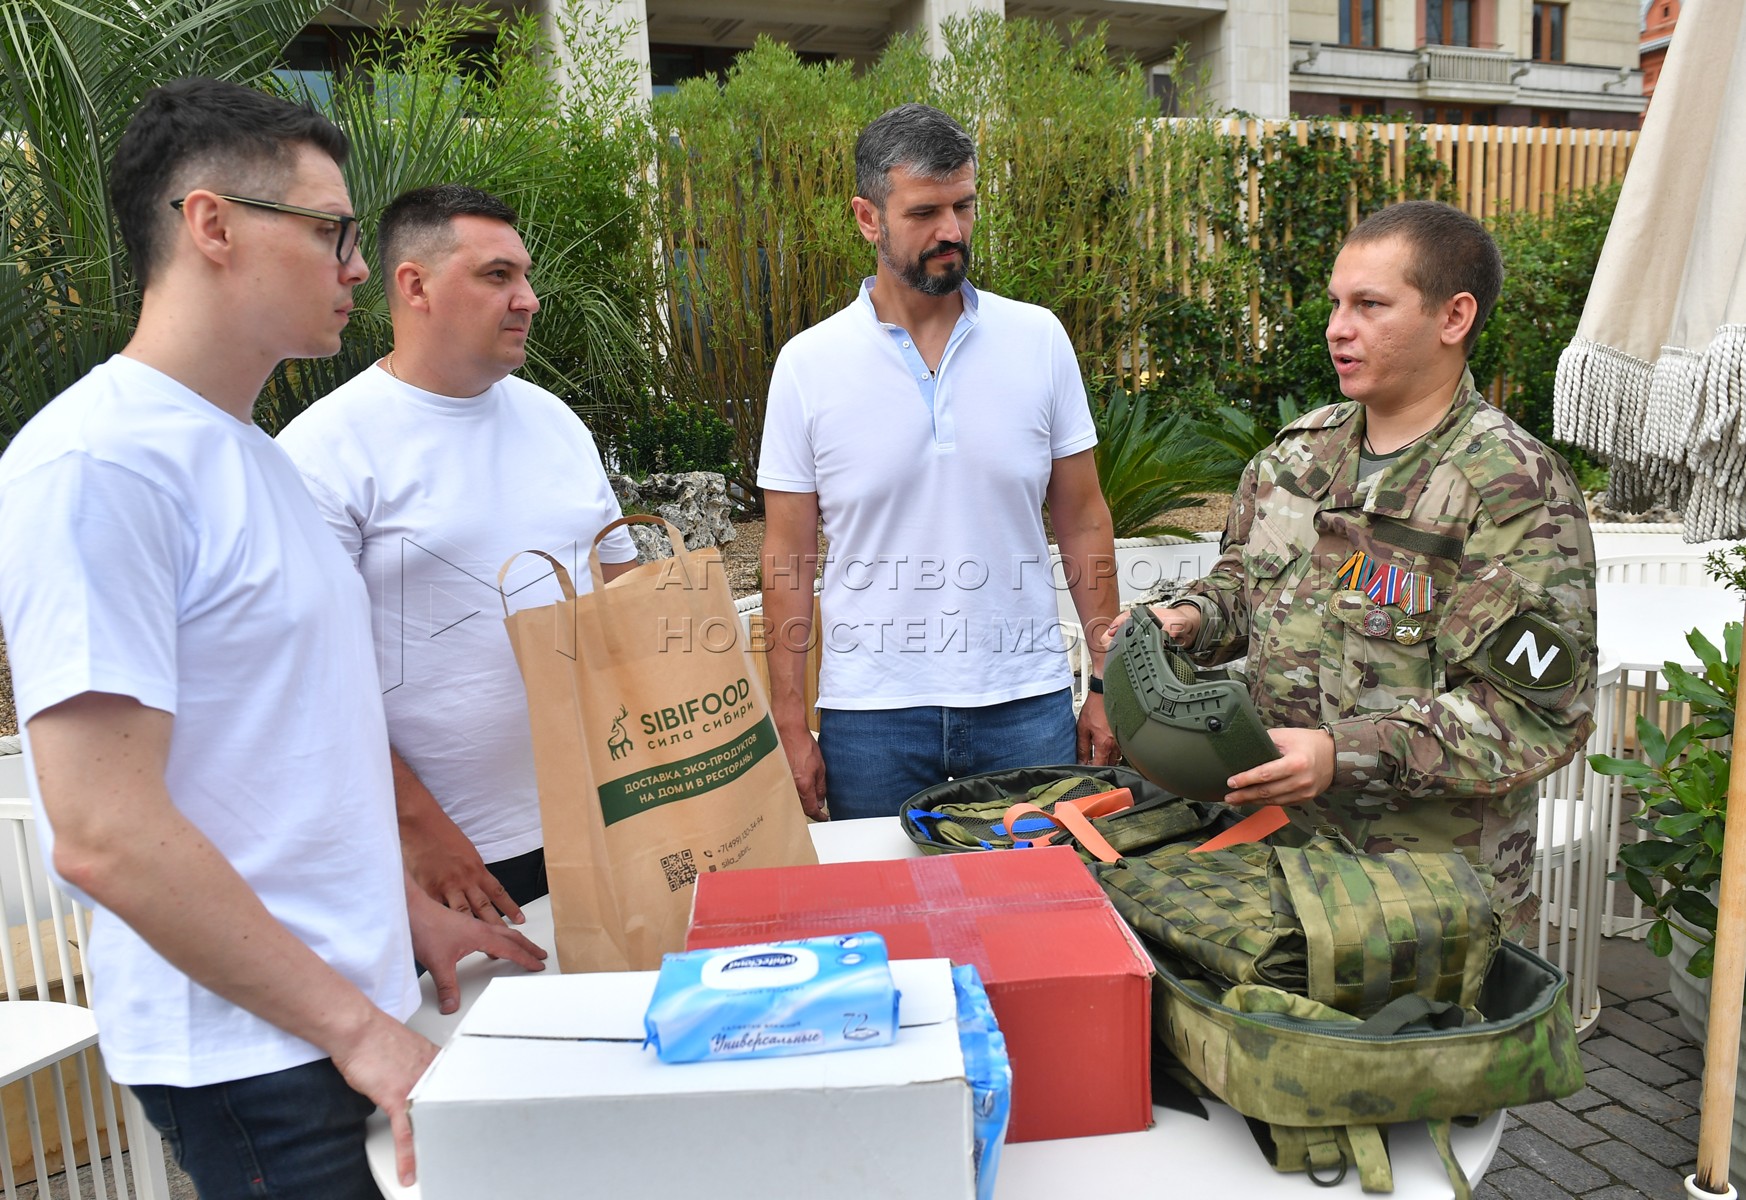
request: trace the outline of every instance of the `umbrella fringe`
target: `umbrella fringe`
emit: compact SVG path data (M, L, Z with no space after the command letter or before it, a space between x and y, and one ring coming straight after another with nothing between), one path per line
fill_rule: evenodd
M1686 539L1698 541L1730 537L1746 520L1746 423L1739 420L1746 394L1746 324L1721 325L1703 357L1703 372L1700 380L1702 420L1689 453L1691 492L1683 511Z
M1620 455L1614 439L1633 421L1640 422L1647 407L1651 370L1650 363L1603 344L1578 336L1561 353L1554 388L1554 434L1557 439L1578 446L1586 452L1610 461Z
M1702 406L1705 359L1703 353L1682 347L1669 345L1663 347L1651 370L1647 408L1641 432L1640 449L1642 457L1677 467L1689 464L1695 467L1700 459L1713 458L1720 448L1697 437L1699 428L1713 426L1715 414L1706 412Z

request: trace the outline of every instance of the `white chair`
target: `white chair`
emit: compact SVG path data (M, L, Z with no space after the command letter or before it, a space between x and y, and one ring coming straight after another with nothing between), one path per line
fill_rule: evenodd
M23 1099L39 1196L48 1197L50 1163L43 1138L38 1081L51 1093L66 1171L63 1184L71 1200L82 1200L83 1192L74 1160L75 1139L63 1064L73 1063L83 1132L92 1167L90 1191L101 1200L111 1195L102 1168L102 1150L108 1145L116 1200L169 1200L162 1141L130 1092L110 1083L96 1047L96 1022L90 1011L90 985L78 950L87 942L91 914L53 886L43 866L31 804L26 798L22 756L0 756L0 907L10 934L7 952L0 955L0 977L5 995L0 1001L0 1085L24 1078ZM8 1200L18 1195L4 1109L0 1108L0 1192ZM124 1130L128 1155L124 1163L116 1130ZM49 1000L58 985L65 1002Z
M1593 753L1618 754L1615 693L1622 671L1603 654L1599 667L1599 695L1595 727L1581 753L1540 783L1537 845L1533 868L1534 891L1541 903L1536 951L1567 973L1577 1033L1586 1034L1600 1014L1599 953L1602 932L1610 932L1607 909L1612 894L1606 877L1615 855L1617 781L1589 769L1586 756Z

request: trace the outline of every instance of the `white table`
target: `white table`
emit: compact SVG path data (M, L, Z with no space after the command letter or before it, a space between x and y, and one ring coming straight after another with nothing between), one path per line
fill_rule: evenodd
M1208 1102L1208 1120L1157 1107L1154 1127L1144 1132L1015 1144L1005 1147L996 1190L996 1200L1051 1200L1084 1194L1087 1179L1096 1178L1099 1190L1135 1189L1135 1194L1152 1194L1161 1188L1187 1196L1242 1195L1288 1196L1363 1195L1355 1169L1336 1189L1320 1189L1303 1174L1278 1174L1268 1166L1241 1116L1221 1103ZM833 822L811 827L815 844L822 862L861 861L914 856L919 853L893 818ZM1450 1185L1424 1125L1413 1123L1391 1127L1388 1140L1397 1200L1449 1197ZM493 977L519 973L521 968L475 956L460 964L461 1009L447 1018L436 1011L435 988L428 976L420 980L424 1003L407 1024L440 1044L451 1036L462 1015ZM1504 1116L1499 1111L1471 1129L1453 1130L1453 1148L1470 1181L1477 1184L1498 1148ZM417 1200L419 1188L403 1188L396 1182L392 1142L386 1118L379 1112L371 1118L366 1149L377 1182L387 1200ZM553 945L549 900L523 907L527 920L522 932L549 950Z

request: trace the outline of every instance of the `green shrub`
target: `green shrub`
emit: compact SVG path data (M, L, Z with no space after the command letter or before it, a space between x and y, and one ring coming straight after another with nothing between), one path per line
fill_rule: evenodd
M534 16L506 20L492 9L432 7L404 29L380 29L357 50L352 70L334 82L327 109L352 139L345 175L355 208L364 218L364 246L374 273L356 292L356 308L337 357L281 364L257 407L257 417L270 432L386 352L392 340L381 269L375 262L374 218L400 192L438 182L463 182L497 194L518 210L518 227L534 261L533 280L543 307L533 324L524 376L547 388L607 429L649 389L652 375L647 297L655 290L638 188L647 132L637 119L635 81L621 52L626 32L597 17L561 18L558 32L586 92L567 96L551 85L554 45ZM481 51L471 36L496 30L492 48Z
M1619 195L1618 184L1563 197L1550 217L1523 212L1499 217L1491 223L1505 262L1505 281L1499 304L1481 337L1475 356L1476 379L1499 374L1508 382L1503 407L1528 431L1562 451L1580 473L1590 464L1579 450L1552 440L1553 391L1559 355L1574 336Z
M621 430L607 439L618 470L636 477L657 473L708 471L724 474L731 480L739 476L740 465L734 454L734 428L716 413L700 405L674 403L659 407L647 406L625 418Z

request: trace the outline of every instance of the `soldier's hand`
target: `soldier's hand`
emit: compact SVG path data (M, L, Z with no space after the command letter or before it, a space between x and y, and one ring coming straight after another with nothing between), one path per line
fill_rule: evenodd
M1231 790L1224 799L1231 805L1259 804L1287 805L1304 803L1323 793L1332 782L1335 762L1334 740L1324 729L1276 728L1267 730L1280 754L1279 758L1228 779Z
M1200 633L1203 617L1200 608L1193 604L1177 604L1172 606L1152 605L1149 609L1158 620L1165 635L1179 646L1191 645ZM1129 611L1124 609L1094 641L1094 648L1100 652L1107 652L1123 626L1129 619Z

